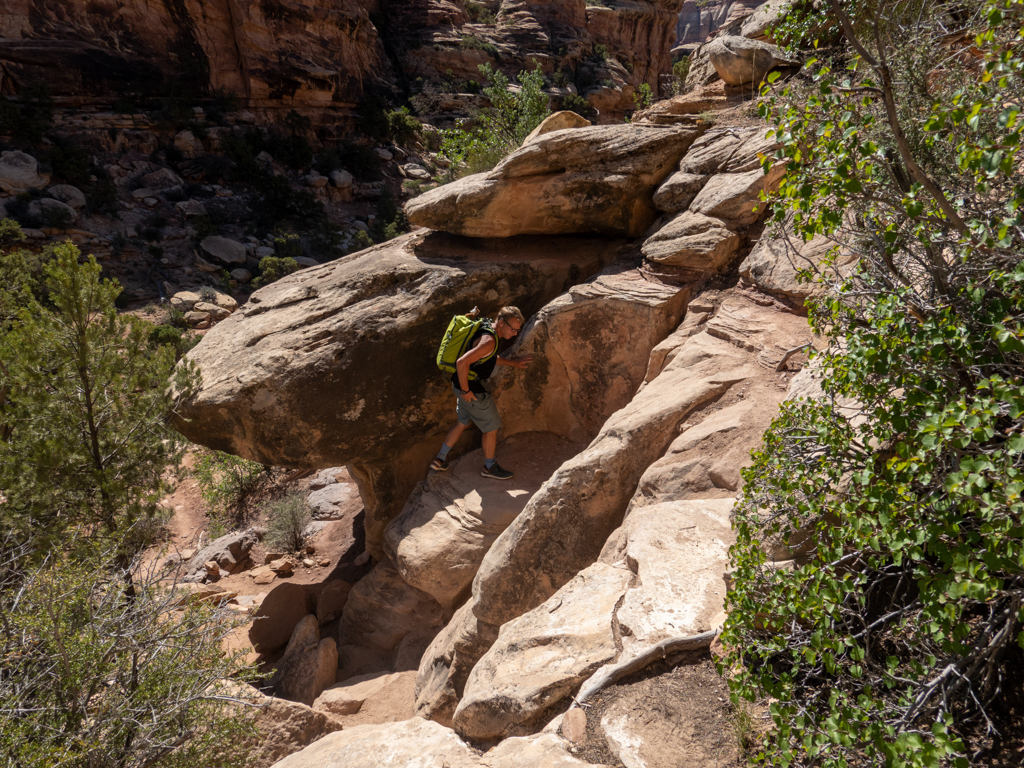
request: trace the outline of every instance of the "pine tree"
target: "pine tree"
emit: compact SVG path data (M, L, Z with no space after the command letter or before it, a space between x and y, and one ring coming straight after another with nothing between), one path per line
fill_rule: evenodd
M0 507L0 527L41 543L56 541L73 528L79 540L116 539L129 548L137 546L124 538L134 524L154 517L164 485L162 474L180 458L180 440L166 424L176 398L194 386L198 375L185 365L178 368L170 387L175 361L171 347L149 345L147 323L115 312L114 301L121 289L115 281L100 279L101 268L92 257L80 265L78 248L68 242L52 247L36 296L15 280L16 293L0 287L0 306L19 306L6 327L0 329L0 389L5 395L0 411L0 487L7 501Z

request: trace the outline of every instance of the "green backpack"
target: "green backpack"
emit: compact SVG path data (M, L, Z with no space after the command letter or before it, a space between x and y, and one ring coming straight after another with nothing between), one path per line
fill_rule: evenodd
M456 372L456 362L466 352L466 348L469 341L481 327L486 325L487 330L493 332L490 327L490 321L486 319L476 320L475 318L479 311L475 308L465 315L455 315L450 322L439 347L436 359L437 365L442 372L451 373ZM497 354L497 338L495 338L495 345L491 353L478 362L484 362ZM479 377L474 371L470 370L468 379L473 380Z

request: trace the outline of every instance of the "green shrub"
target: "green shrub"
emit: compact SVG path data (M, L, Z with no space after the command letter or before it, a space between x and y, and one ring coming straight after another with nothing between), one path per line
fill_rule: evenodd
M293 259L303 255L303 251L301 239L297 234L287 233L274 238L274 248L276 256L280 259Z
M220 516L242 504L246 499L260 484L266 470L263 465L234 455L212 450L201 450L196 454L192 473L196 480L203 498L212 516Z
M586 98L577 94L570 94L563 98L560 109L564 110L571 111L589 120L593 121L597 116L597 111L589 102Z
M175 325L172 320L169 324L153 326L148 338L151 346L168 345L175 350L176 359L180 359L200 341L200 337L192 332Z
M264 509L266 517L267 532L264 541L269 551L297 552L304 547L303 531L312 519L310 510L306 503L304 493L296 492L267 504Z
M467 50L481 50L494 58L499 58L499 52L496 46L471 34L462 34L460 41L460 48Z
M607 61L610 57L609 50L605 44L597 44L594 46L593 53L594 59L598 61Z
M391 140L400 145L406 145L416 139L422 127L420 121L413 117L406 106L387 112L388 130L388 135Z
M259 276L252 281L253 288L267 285L301 268L294 258L281 258L274 256L266 256L261 259L259 265Z
M495 17L492 11L483 4L469 0L466 4L466 10L472 22L481 24L492 25L495 23Z
M1024 189L1016 95L1024 88L1024 2L1017 0L974 6L977 16L957 16L963 5L919 3L851 3L852 19L832 4L815 23L843 26L853 51L811 63L806 79L762 89L761 108L782 148L764 162L786 165L773 215L803 240L828 236L838 245L808 279L818 274L820 295L809 306L813 328L822 335L824 349L814 357L824 396L784 404L744 476L744 492L734 511L736 534L723 663L735 692L751 700L769 699L774 728L766 734L757 760L770 766L968 766L1018 762L985 728L1017 727L1016 697L1003 686L1020 665L1024 590ZM961 33L968 42L953 55L933 43ZM858 259L846 278L836 278L839 256Z
M480 112L468 129L444 130L441 151L451 164L448 176L457 176L489 170L508 154L519 147L528 134L550 113L548 97L543 91L544 78L539 63L533 72L523 71L519 76L521 88L516 94L509 91L509 80L505 75L488 64L480 65L480 70L489 83L483 90L490 102L490 107Z
M357 230L353 237L353 243L356 250L362 250L373 246L375 243L373 239L367 231Z
M650 86L645 82L638 86L634 94L634 105L637 110L645 109L654 103L654 95Z

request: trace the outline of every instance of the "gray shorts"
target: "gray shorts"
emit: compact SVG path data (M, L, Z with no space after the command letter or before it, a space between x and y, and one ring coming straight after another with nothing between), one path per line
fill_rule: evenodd
M488 393L476 394L477 399L467 403L460 395L454 384L452 388L456 396L456 414L460 424L467 425L472 421L484 433L496 431L503 426L493 396Z

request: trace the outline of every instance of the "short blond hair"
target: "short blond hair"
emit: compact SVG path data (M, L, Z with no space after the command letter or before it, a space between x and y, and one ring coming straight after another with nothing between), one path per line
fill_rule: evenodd
M521 311L517 307L511 306L506 306L501 309L498 314L496 320L505 320L506 323L509 318L515 318L522 324L526 321Z

